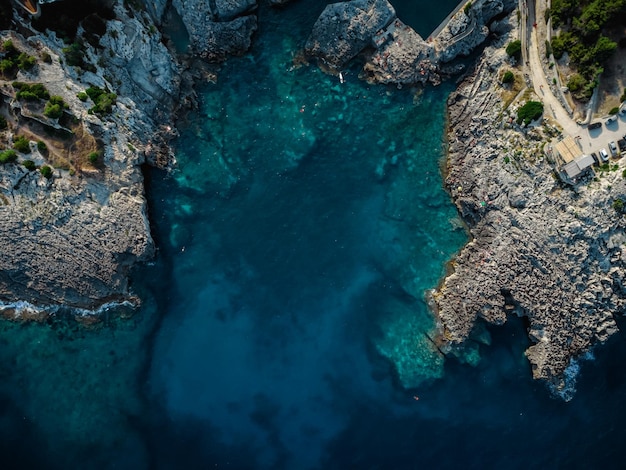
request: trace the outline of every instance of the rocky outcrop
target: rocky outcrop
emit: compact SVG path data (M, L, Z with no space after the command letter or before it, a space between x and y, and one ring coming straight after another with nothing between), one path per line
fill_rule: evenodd
M255 16L245 16L229 22L221 22L212 24L210 29L193 29L191 32L192 46L196 54L202 58L211 61L223 61L229 56L242 54L250 48L252 35L257 30L257 21Z
M256 8L256 2L252 0L220 0L216 1L200 0L175 0L171 3L181 17L188 31L193 53L202 58L209 61L221 61L232 55L242 54L250 48L253 33L257 30L257 20L255 15L246 14Z
M136 302L128 286L128 271L136 263L148 260L155 252L146 213L141 165L149 158L169 157L167 141L171 134L172 105L178 100L179 76L176 61L162 45L160 35L149 27L151 23L141 15L129 16L120 1L116 8L116 19L109 22L97 53L85 43L84 58L92 72L63 65L61 49L66 45L51 33L47 37L35 32L27 39L13 34L13 40L20 50L36 57L49 54L50 62L40 60L34 69L17 77L22 82L43 82L51 94L61 96L68 105L66 126L71 126L72 146L47 135L41 126L42 119L31 119L19 109L24 105L12 99L10 108L5 105L4 114L13 109L12 131L47 144L48 150L42 153L33 145L29 154L19 156L18 162L2 165L0 172L0 298L4 313L13 310L17 301L26 301L40 308L53 310L60 305L71 308L94 309L111 302ZM92 85L117 92L117 103L110 115L100 117L87 111L94 103L80 101L76 95ZM20 165L25 158L39 165L49 164L57 167L49 179ZM86 153L99 148L101 155L95 167L87 162ZM10 85L1 88L7 102L10 98Z
M419 36L413 29L396 19L393 23L378 34L375 39L377 46L376 50L367 60L363 68L364 75L371 81L379 83L411 84L420 83L425 84L429 82L437 84L440 82L439 68L435 58L435 52L433 47Z
M452 16L444 28L432 38L432 43L437 52L437 58L440 63L447 63L461 56L467 56L478 46L482 44L489 36L490 30L488 26L492 20L499 15L510 12L517 6L517 2L509 0L481 0L471 3L471 7L462 9Z
M509 110L503 109L502 86L498 81L499 71L507 58L502 48L487 48L471 74L449 98L449 156L445 183L470 231L472 240L453 261L453 273L446 277L434 296L437 313L442 329L443 350L452 350L468 338L478 319L501 325L510 315L525 316L528 321L528 336L532 344L526 352L535 378L546 381L555 392L569 400L573 394L576 361L594 346L607 340L618 329L612 314L622 311L626 305L625 272L626 252L623 248L626 237L625 217L611 208L612 201L626 194L624 179L614 171L599 176L598 181L588 181L573 189L562 187L553 176L553 167L543 151L552 131L549 125L526 131L510 125Z
M310 56L319 58L324 62L336 68L341 68L368 46L372 46L375 34L396 20L395 10L387 0L352 0L328 5L324 10L314 25L312 32L305 46L305 52Z
M334 69L340 69L362 52L364 59L364 77L373 82L402 84L429 83L437 84L441 82L442 69L441 65L452 61L457 57L467 55L485 40L489 34L488 25L494 17L511 11L517 3L511 0L478 0L466 11L462 9L452 16L445 25L426 40L396 17L394 9L387 0L353 0L328 5L316 22L305 46L305 52L308 56L317 58ZM446 67L445 74L459 72L457 67Z

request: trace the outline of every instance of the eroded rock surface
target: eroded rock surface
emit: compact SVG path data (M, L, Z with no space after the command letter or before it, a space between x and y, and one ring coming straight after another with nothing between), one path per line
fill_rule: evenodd
M555 392L568 399L573 395L576 360L597 344L605 341L618 330L612 313L623 311L626 304L625 271L626 252L623 248L626 237L624 216L611 209L612 201L626 194L624 179L614 171L601 174L597 181L588 181L574 188L566 187L553 177L553 166L543 153L547 127L523 131L509 124L509 110L503 109L502 86L499 82L500 69L506 61L502 43L500 49L487 49L473 71L449 98L449 148L448 171L445 183L469 228L473 239L454 260L454 272L445 279L435 297L445 348L453 349L467 339L479 318L494 324L502 324L511 315L526 316L529 323L528 335L533 345L526 351L535 378L545 380Z
M501 14L510 12L517 6L517 2L510 0L483 0L471 3L470 8L464 8L457 12L440 32L431 38L433 46L437 51L438 60L442 63L450 62L460 56L466 56L485 41L489 35L492 20Z
M305 46L305 52L308 56L317 58L334 69L340 69L359 54L364 54L364 77L374 82L403 84L428 83L437 84L441 82L442 64L450 62L458 57L467 55L486 40L489 34L488 26L494 17L512 11L517 3L511 0L478 0L466 11L461 9L439 30L426 40L396 17L395 11L387 0L352 0L328 5L318 19ZM444 74L457 73L457 69L447 67Z
M141 166L147 159L167 161L172 107L178 98L179 82L176 61L162 45L160 35L149 28L150 22L138 15L129 16L119 1L116 10L117 19L110 22L100 42L103 49L97 53L86 44L84 54L86 63L91 63L92 73L62 65L62 48L66 45L51 33L47 36L35 34L26 39L13 33L12 38L17 47L31 56L51 55L50 63L40 60L32 71L18 74L18 81L44 83L51 95L61 96L68 107L66 115L71 117L62 125L49 122L49 126L72 126L72 148L46 133L42 126L46 119L28 116L8 83L2 87L3 113L12 119L9 133L23 135L33 141L30 154L19 154L18 162L2 165L0 173L0 301L6 305L22 300L44 308L59 305L93 310L106 303L135 300L128 288L128 271L135 263L148 260L153 254L154 246L147 221ZM94 103L80 101L76 95L92 85L117 92L117 102L111 114L100 117L87 111ZM58 166L48 180L37 171L28 171L21 163L28 158L36 164ZM96 165L89 164L85 153L97 149L101 152ZM41 153L33 142L43 138L48 150Z
M220 61L225 59L230 55L242 54L250 48L253 33L257 30L257 19L255 15L246 14L256 8L256 2L252 0L221 0L217 1L199 0L173 0L172 4L181 17L188 31L193 52L202 58L211 61Z
M342 67L367 47L372 46L375 34L393 22L396 17L395 10L387 0L351 0L353 1L331 4L326 7L314 25L312 32L306 43L305 50L308 55L320 58L326 63L338 68Z

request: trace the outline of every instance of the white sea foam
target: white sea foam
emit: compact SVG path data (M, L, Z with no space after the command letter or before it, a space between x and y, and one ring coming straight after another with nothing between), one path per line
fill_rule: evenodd
M0 312L5 312L9 310L14 310L13 318L16 319L29 315L44 313L50 315L54 315L64 310L75 315L83 316L100 315L112 309L123 307L126 308L138 308L139 302L134 303L129 300L107 302L94 309L73 308L57 305L35 305L23 300L10 302L4 302L0 301Z

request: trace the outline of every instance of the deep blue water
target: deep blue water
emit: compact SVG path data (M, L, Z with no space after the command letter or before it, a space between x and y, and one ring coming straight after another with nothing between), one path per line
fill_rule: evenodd
M181 124L181 137L175 145L180 167L169 176L153 169L146 176L154 233L160 248L155 265L141 267L133 276L133 287L144 300L143 309L128 317L111 316L100 329L86 329L60 317L44 325L0 324L0 468L88 468L143 469L198 468L268 469L571 468L622 468L626 388L623 363L626 345L621 334L596 353L596 360L583 363L578 393L569 404L551 398L544 387L534 382L523 352L528 345L523 324L514 318L505 327L485 329L491 344L477 344L462 361L442 358L429 340L435 326L422 297L442 276L445 263L467 239L441 181L446 87L422 91L371 86L357 80L357 70L347 70L345 84L313 67L294 68L292 59L322 6L302 1L277 13L261 7L261 27L252 53L224 65L219 83L200 87L201 108ZM426 34L432 28L415 26Z

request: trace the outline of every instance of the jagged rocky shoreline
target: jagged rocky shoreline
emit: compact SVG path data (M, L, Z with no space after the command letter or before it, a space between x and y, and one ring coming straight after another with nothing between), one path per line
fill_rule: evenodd
M441 323L443 349L451 353L473 334L472 330L480 318L496 325L504 323L511 314L524 317L528 323L528 334L531 345L526 352L534 378L546 381L554 392L567 400L573 395L578 360L595 346L619 331L614 316L623 311L626 299L624 284L626 252L622 249L626 240L624 216L612 209L612 201L626 192L624 178L617 172L609 172L598 179L572 188L564 186L553 174L553 166L544 155L544 147L549 139L545 126L523 131L509 124L512 113L504 108L499 80L507 59L502 49L489 47L483 54L472 71L449 98L449 150L445 183L463 219L467 222L472 239L453 261L453 271L442 283L434 295L437 315Z
M626 241L623 218L610 209L612 199L626 193L624 181L615 175L588 186L565 190L552 176L552 167L543 156L543 144L548 137L541 129L521 131L511 126L498 76L508 63L501 46L517 24L510 14L517 2L496 0L480 0L458 13L432 37L424 39L398 19L392 6L385 0L355 0L328 5L316 23L304 47L304 58L315 60L329 73L338 73L355 59L363 63L362 78L374 82L402 85L435 84L461 70L455 59L468 54L492 35L501 38L481 54L449 100L449 152L445 184L467 225L473 239L452 262L452 270L433 294L431 301L441 326L439 347L448 354L460 355L467 338L473 338L478 319L501 325L511 314L526 317L532 346L526 351L535 377L545 381L565 399L572 395L577 359L618 330L612 313L623 310L625 294L623 279L625 257L621 248ZM170 8L175 10L189 31L191 60L217 62L248 50L257 27L256 4L253 0L159 0L145 3L148 12L134 13L117 0L111 2L116 14L99 42L104 52L88 48L87 57L97 71L80 73L60 63L62 43L53 34L16 37L30 53L47 52L53 57L51 65L41 64L33 75L20 76L19 80L45 82L71 106L69 112L84 122L85 129L104 142L104 167L96 174L69 175L60 170L49 182L17 167L0 174L0 252L0 299L5 317L38 318L57 311L60 305L76 308L79 315L118 303L136 303L128 287L128 271L135 263L147 261L155 252L146 213L141 164L148 162L166 167L172 160L167 141L175 135L174 120L178 108L193 102L191 67L165 46L153 24L161 25ZM115 114L106 120L90 114L75 95L90 84L115 90L119 96Z
M2 314L7 317L41 318L62 306L83 312L117 304L138 303L128 288L128 272L135 263L150 260L155 250L147 217L141 166L144 162L166 163L169 158L167 143L174 133L167 124L173 117L174 103L178 96L180 81L177 62L162 44L160 35L151 32L149 18L129 14L120 1L115 6L116 19L107 22L98 53L87 44L84 61L91 64L89 72L64 64L62 49L66 45L53 33L41 34L17 17L21 33L5 32L2 40L11 40L19 50L34 57L48 56L48 60L40 60L32 70L18 72L16 80L28 83L44 83L51 95L60 96L67 105L66 116L73 126L68 135L84 135L82 142L100 142L101 166L97 168L77 164L76 160L84 157L77 152L60 163L49 180L19 164L5 165L0 173L0 253L0 297ZM34 141L48 135L41 128L42 117L27 116L24 103L17 100L9 81L2 87L2 98L17 126L8 130L14 140L18 132ZM89 106L76 96L90 86L116 91L118 95L114 113L105 117L88 112ZM39 164L48 163L43 154L33 146L28 158ZM49 126L64 127L50 121Z

